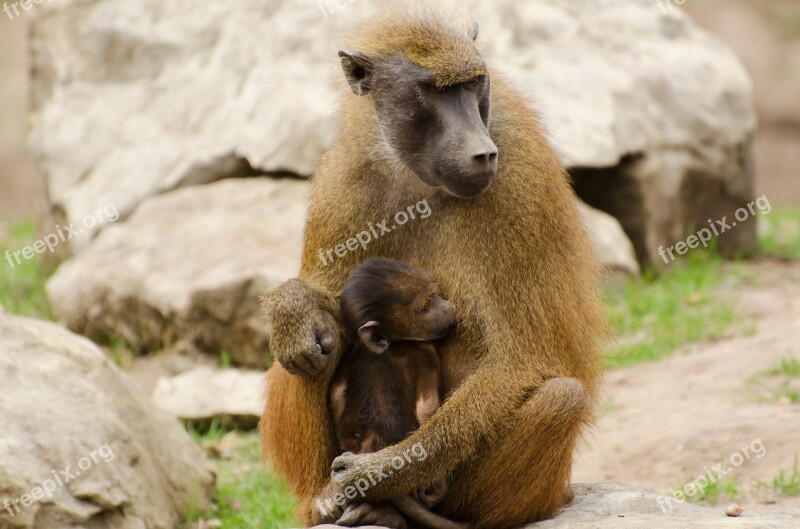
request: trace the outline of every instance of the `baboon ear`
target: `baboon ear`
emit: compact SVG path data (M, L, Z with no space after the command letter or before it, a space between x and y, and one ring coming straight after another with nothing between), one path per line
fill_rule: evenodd
M358 330L358 334L363 343L375 354L381 354L385 352L388 347L388 340L381 335L379 322L374 321L370 321L362 325Z
M474 21L471 28L470 33L470 37L473 42L476 41L477 38L479 34L480 27L477 21Z
M339 51L343 70L352 91L357 95L364 95L370 92L370 83L373 70L373 63L369 58L359 52L349 51Z

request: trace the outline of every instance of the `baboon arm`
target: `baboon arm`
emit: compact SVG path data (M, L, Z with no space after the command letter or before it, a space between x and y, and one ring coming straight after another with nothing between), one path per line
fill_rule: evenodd
M285 479L300 503L298 513L306 523L320 523L325 520L318 518L316 499L323 495L325 488L330 482L330 465L336 453L335 436L327 405L327 388L315 380L290 374L277 363L268 370L266 391L267 405L260 426L264 454L278 473Z
M342 332L338 322L338 303L334 295L314 282L298 279L291 279L267 291L262 298L262 307L270 337L270 351L273 357L291 374L312 378L324 373L326 383L334 372L341 350Z
M371 454L339 457L333 464L334 478L339 489L374 476L391 476L387 479L381 479L366 491L366 501L384 501L425 487L443 478L460 463L474 455L483 439L490 442L502 433L512 421L515 411L541 383L536 374L527 372L523 366L493 366L486 362L484 366L468 377L425 424L402 442ZM409 462L398 469L391 464L403 459Z

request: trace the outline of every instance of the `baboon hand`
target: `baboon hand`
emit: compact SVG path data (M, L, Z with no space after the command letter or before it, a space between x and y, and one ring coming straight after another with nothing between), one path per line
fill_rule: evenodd
M336 521L336 525L350 527L362 526L366 525L386 527L396 529L405 529L407 526L405 518L391 506L386 504L359 503L361 504L352 504L345 509L343 516Z
M270 350L274 358L290 373L311 377L318 375L328 363L335 346L338 329L334 315L335 305L330 297L307 285L299 279L292 279L266 293L261 301L270 334Z
M334 490L351 499L357 493L362 499L371 500L377 499L376 493L380 494L382 489L390 486L388 479L395 471L390 467L385 471L380 451L355 455L351 452L346 452L334 459L331 468L331 483Z

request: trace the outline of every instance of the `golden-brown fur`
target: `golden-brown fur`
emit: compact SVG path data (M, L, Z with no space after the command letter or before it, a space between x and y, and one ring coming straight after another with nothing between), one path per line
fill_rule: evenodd
M463 201L423 184L395 158L382 139L370 96L347 98L337 143L324 157L313 181L300 281L265 295L265 309L273 330L271 347L278 360L297 347L290 339L300 333L290 315L311 311L305 300L320 296L332 308L350 272L365 258L381 255L425 268L439 285L443 295L463 311L461 328L444 342L445 389L452 394L427 423L402 443L365 456L346 472L351 478L388 465L391 458L421 442L429 457L406 466L368 490L367 500L378 501L405 494L447 477L451 490L438 511L451 519L474 520L478 527L512 527L551 515L572 497L569 481L572 453L578 437L587 425L598 396L601 368L597 349L608 333L598 299L597 263L577 213L567 175L543 135L534 112L495 72L491 72L491 136L499 151L499 172L491 188L476 198ZM305 522L317 523L312 504L329 484L331 463L336 454L334 433L326 404L327 384L345 345L339 337L324 371L313 377L290 375L277 361L268 373L268 406L261 423L265 452L299 497ZM428 23L417 17L372 25L352 42L373 54L402 52L437 71L437 81L446 84L465 74L471 61L467 28L450 29L441 19ZM318 248L329 248L420 200L427 199L433 215L407 224L372 242L366 251L352 252L324 267L317 257Z

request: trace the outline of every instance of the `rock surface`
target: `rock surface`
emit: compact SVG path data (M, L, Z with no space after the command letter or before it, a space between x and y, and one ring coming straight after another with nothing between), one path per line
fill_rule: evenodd
M128 221L113 226L103 232L86 251L63 264L47 283L47 292L54 314L68 323L70 328L87 336L118 337L147 350L175 347L218 353L225 350L237 364L262 367L268 364L266 329L259 310L259 297L267 289L298 273L302 230L305 218L307 182L290 179L249 178L227 180L204 186L190 187L152 198L143 204Z
M255 428L264 409L264 371L248 371L237 369L215 369L211 367L199 367L174 377L159 379L151 399L157 406L179 418L203 425L214 423L222 425L249 428Z
M574 486L576 499L553 519L524 526L529 529L734 529L794 529L800 527L800 511L780 513L776 512L746 514L738 518L728 518L723 507L711 508L678 502L643 488L614 483L578 484ZM337 529L335 525L321 525L316 529Z
M372 6L370 2L244 0L234 3L210 0L199 10L191 0L72 1L40 6L32 37L34 127L29 144L47 179L52 208L56 216L73 222L113 202L125 218L147 197L177 188L255 171L309 174L334 135L337 88L343 84L336 54L342 39ZM640 261L652 260L659 245L670 245L685 237L688 227L727 215L752 199L752 174L749 151L755 124L750 81L742 66L726 47L697 28L678 8L664 14L655 0L538 0L527 2L466 0L459 5L481 23L480 50L527 94L541 112L562 160L575 174L577 188L586 202L617 217L633 240ZM724 235L719 244L723 250L753 249L756 223L748 223ZM104 225L89 229L85 238L70 241L75 250L85 246L89 235Z
M203 454L174 418L154 408L130 379L116 368L96 346L54 324L0 313L0 455L0 505L8 500L10 507L0 510L0 527L20 529L29 528L171 528L181 525L190 511L209 508L214 480L212 471Z
M587 229L596 253L602 264L611 271L619 271L629 274L636 275L641 271L636 258L634 247L617 220L608 214L593 208L580 201L577 201L579 213Z

